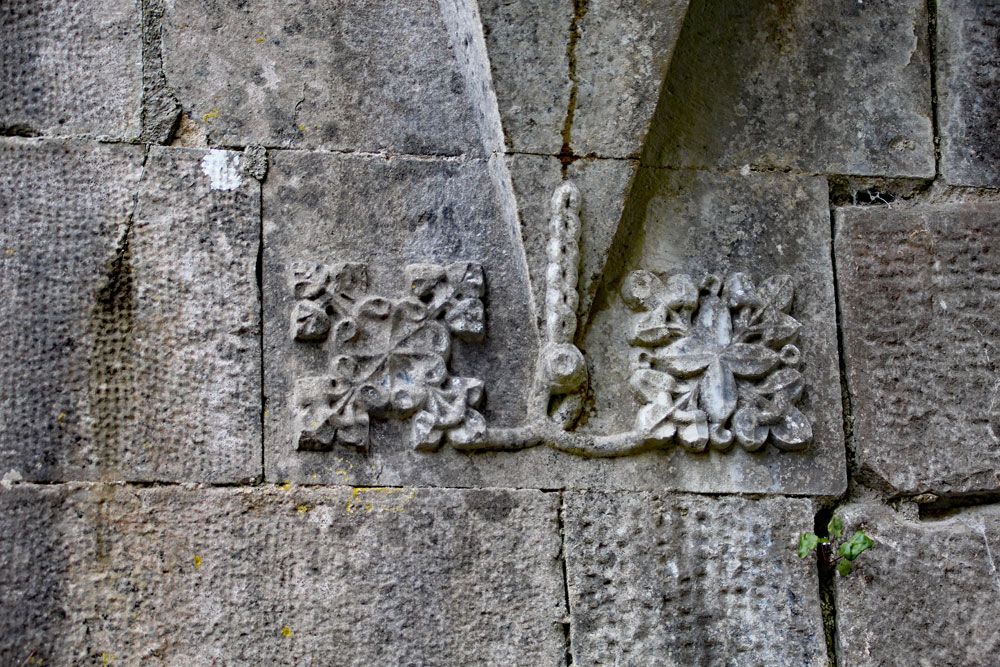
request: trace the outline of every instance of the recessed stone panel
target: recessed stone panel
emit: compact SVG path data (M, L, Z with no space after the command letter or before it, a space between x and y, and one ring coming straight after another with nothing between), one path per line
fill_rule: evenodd
M986 203L850 208L837 210L837 261L848 383L851 393L857 454L861 470L897 493L965 493L1000 489L1000 376L996 363L1000 348L996 295L1000 289L1000 268L995 251L1000 244L1000 205Z
M827 659L815 559L797 559L794 548L800 532L812 531L813 515L810 501L778 498L759 500L681 495L662 497L646 493L566 492L564 515L572 654L576 665L663 665L720 664L827 665Z
M134 140L141 132L142 72L142 37L139 13L141 4L111 0L77 0L53 3L40 3L33 0L9 0L0 5L0 124L7 134L85 135Z
M1000 187L1000 148L996 139L998 125L1000 121L1000 59L1000 2L978 0L942 0L937 6L937 88L941 121L941 172L947 182L960 185Z
M481 151L472 102L450 42L446 25L437 1L353 0L331 4L304 0L290 3L208 4L192 0L168 3L163 31L163 66L168 86L175 91L183 110L206 131L210 144L228 146L308 147L353 151L382 151L411 154L460 154Z
M986 667L995 663L1000 647L1000 628L995 621L1000 615L1000 581L996 563L1000 532L1000 511L994 506L964 510L944 520L919 520L904 517L883 505L851 505L840 512L848 535L859 529L874 539L873 547L858 557L849 576L835 578L838 660L850 665L921 664L933 665L954 664Z
M565 608L558 527L558 495L539 492L329 488L136 488L94 485L22 486L0 490L0 663L16 665L32 656L38 664L145 664L168 665L252 664L447 664L562 665L565 653Z

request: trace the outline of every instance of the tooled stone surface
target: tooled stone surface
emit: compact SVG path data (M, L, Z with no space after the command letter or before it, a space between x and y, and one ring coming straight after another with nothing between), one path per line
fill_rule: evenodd
M299 449L330 449L335 443L366 450L369 444L369 416L393 417L410 420L410 444L423 451L436 451L445 442L458 448L481 443L487 426L483 417L476 409L483 397L483 382L473 377L451 377L448 366L452 335L468 342L481 342L485 336L484 277L481 265L461 262L446 267L430 264L408 265L403 272L412 294L408 298L390 299L368 293L367 267L362 264L292 264L289 281L296 300L291 316L291 337L304 343L321 345L327 350L329 374L302 378L296 381L293 402L298 411Z
M167 82L190 117L200 123L212 145L239 146L257 143L269 147L303 147L415 154L460 154L480 151L472 100L457 63L439 5L435 0L349 0L333 3L312 1L244 5L180 0L168 3L163 33L163 65Z
M797 665L821 666L827 664L815 561L797 559L793 549L799 533L813 529L813 508L808 500L773 498L759 500L584 491L565 493L564 521L573 664L586 665Z
M1000 63L997 46L1000 41L1000 3L996 0L940 0L937 4L937 88L941 121L941 174L948 183L976 186L1000 187L1000 148L997 141L997 127L1000 120Z
M35 650L36 664L221 665L335 664L340 665L562 665L566 649L562 622L566 616L558 526L558 495L536 491L318 488L286 487L203 488L19 484L0 492L0 664L18 666Z
M837 654L842 664L866 667L880 665L967 665L971 667L988 667L995 664L1000 647L1000 573L1000 508L994 505L963 510L943 520L910 520L881 504L850 505L839 512L848 531L863 530L874 539L875 545L856 560L851 575L835 578L837 625Z
M674 439L691 452L702 452L708 447L726 451L737 441L746 451L756 451L769 442L786 451L804 448L813 435L809 420L794 405L803 392L804 380L797 369L802 356L795 342L802 324L789 315L795 290L790 275L772 276L756 287L745 273L733 273L722 280L717 276L708 276L697 286L688 274L674 274L664 281L647 270L633 271L625 280L622 291L626 304L636 313L629 326L628 342L637 347L630 384L643 406L637 414L635 428L656 445L670 444Z
M1000 262L995 249L1000 246L1000 205L989 203L951 203L934 205L851 208L839 209L836 214L836 247L847 378L852 397L857 458L862 470L897 493L960 493L1000 490L1000 423L996 418L1000 396L1000 328L996 297L1000 290Z
M33 0L5 0L0 6L0 116L0 127L14 133L103 136L121 140L136 139L140 133L143 82L142 61L142 35L139 12L140 4L113 0L66 0L54 3L40 3Z

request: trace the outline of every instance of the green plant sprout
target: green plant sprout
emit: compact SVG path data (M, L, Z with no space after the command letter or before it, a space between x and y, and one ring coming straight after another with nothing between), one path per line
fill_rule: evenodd
M813 549L818 549L821 557L822 564L827 567L835 566L838 573L842 576L848 575L852 569L852 562L862 553L874 545L874 540L861 531L857 531L850 539L841 543L838 551L839 555L834 558L831 557L831 538L822 538L812 533L804 533L799 537L797 555L801 558L805 558ZM828 522L827 529L828 533L838 539L842 537L844 527L842 521L835 516Z

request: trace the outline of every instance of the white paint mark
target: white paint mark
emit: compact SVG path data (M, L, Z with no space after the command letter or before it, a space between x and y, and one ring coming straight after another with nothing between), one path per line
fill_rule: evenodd
M229 151L212 149L202 160L202 171L211 179L211 189L228 191L238 188L242 183L242 174L240 168L240 155Z
M740 173L742 176L746 177L750 176L751 172L751 168L749 164L746 164L741 168Z
M22 475L15 469L11 469L9 472L5 473L0 482L3 488L9 489L13 483L20 481L23 479Z

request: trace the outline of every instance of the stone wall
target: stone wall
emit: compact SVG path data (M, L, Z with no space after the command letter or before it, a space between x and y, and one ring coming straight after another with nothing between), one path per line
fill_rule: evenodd
M1000 115L1000 4L992 0L645 0L287 0L10 1L0 7L0 665L31 665L994 665L1000 652ZM825 531L831 516L876 540L844 577L814 554L796 557L799 534Z

